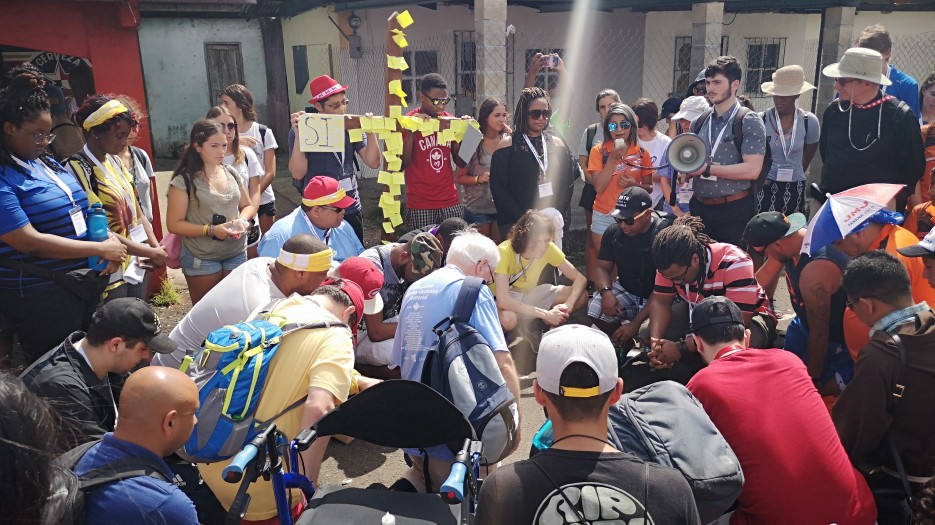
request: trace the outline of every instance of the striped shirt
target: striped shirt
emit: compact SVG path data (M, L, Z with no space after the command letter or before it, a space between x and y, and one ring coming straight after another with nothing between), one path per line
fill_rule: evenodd
M41 233L56 235L72 239L78 239L69 214L72 207L71 201L61 188L35 164L41 161L26 162L34 169L27 175L17 165L7 164L0 165L0 236L31 224L34 229ZM6 267L0 261L0 295L25 297L26 293L52 285L52 281ZM56 271L67 271L87 267L87 258L65 259L49 259L19 254L11 247L0 240L0 257L12 257ZM89 200L79 182L58 164L51 161L61 180L67 185L76 204L86 216Z
M724 296L734 302L743 313L762 313L774 317L765 293L755 279L753 264L748 254L734 245L723 243L712 243L707 246L709 263L706 267L703 282L695 281L686 286L675 286L673 282L657 271L654 292L663 295L677 294L689 303L692 308L704 298L714 296Z

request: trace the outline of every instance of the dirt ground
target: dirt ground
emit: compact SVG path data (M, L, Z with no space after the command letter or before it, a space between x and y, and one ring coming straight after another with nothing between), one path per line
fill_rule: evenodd
M343 484L356 487L364 487L377 482L390 485L406 470L402 452L396 449L377 446L357 440L348 445L332 440L328 448L326 459L322 466L320 482L326 484ZM503 462L510 463L527 457L533 436L545 420L542 410L533 399L532 384L535 373L521 376L521 397L520 401L522 442L516 452ZM381 190L374 179L361 179L359 183L365 222L365 246L373 246L380 243L380 229L377 203ZM300 196L291 183L291 178L286 168L287 160L281 155L278 159L277 177L273 184L276 195L277 216L281 217L290 214L300 202ZM171 330L191 307L184 278L180 270L169 270L169 276L182 296L182 302L174 306L156 309L164 326ZM581 209L574 205L571 219L572 231L564 241L566 254L583 273L584 219ZM157 173L157 184L164 217L165 197L174 161L157 159L156 168L161 171ZM786 323L791 310L787 296L780 291L776 297L785 297L784 301L777 301L777 310L786 315ZM585 311L578 311L571 321L589 325ZM535 355L515 356L517 361L534 362ZM578 185L573 202L577 202L581 184ZM784 289L785 283L781 282L780 287Z

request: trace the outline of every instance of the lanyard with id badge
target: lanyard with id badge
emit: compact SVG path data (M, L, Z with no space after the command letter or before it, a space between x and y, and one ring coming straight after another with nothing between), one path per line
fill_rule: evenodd
M548 160L548 149L545 142L545 136L541 136L543 143L543 153L541 159L528 136L525 133L523 136L540 169L538 180L538 198L545 198L553 195L553 189L551 181L547 180Z
M708 119L708 132L707 134L708 142L711 146L710 157L713 163L714 158L727 128L733 126L734 117L740 108L740 104L736 102L725 123L722 127L716 138L717 139L712 139L712 130L715 117L714 111ZM712 176L705 177L705 180L713 182L717 181L717 177L712 175Z
M87 227L83 211L77 204L70 189L54 170L50 168L42 161L38 159L28 163L14 156L12 157L17 164L31 173L35 174L40 172L62 190L71 203L71 207L68 213L77 237L82 238L86 236L87 231Z
M779 138L781 148L784 160L788 163L790 155L795 144L797 127L798 127L800 109L796 108L794 112L790 139L787 144L777 108L773 108L772 114L773 118L774 128ZM787 168L781 167L777 169L776 182L793 182L795 176L795 172L793 168Z

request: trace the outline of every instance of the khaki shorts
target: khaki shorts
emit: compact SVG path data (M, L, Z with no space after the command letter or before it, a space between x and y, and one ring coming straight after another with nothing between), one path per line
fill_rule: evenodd
M523 303L547 310L551 309L556 298L565 287L561 285L541 284L529 291L525 292L521 292L517 290L511 290L510 293L513 297Z

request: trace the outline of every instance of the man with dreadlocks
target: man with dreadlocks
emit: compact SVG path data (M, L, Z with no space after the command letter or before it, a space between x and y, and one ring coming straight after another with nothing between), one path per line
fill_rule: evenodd
M8 85L0 91L0 315L10 322L18 336L28 364L49 350L74 331L86 329L97 304L97 300L85 301L50 277L52 271L62 274L88 267L88 257L98 257L113 262L102 274L112 273L127 256L127 249L113 236L103 242L85 242L87 227L85 220L89 199L80 184L49 155L46 148L54 138L48 98L43 89L46 80L36 68L25 64L11 70Z
M674 341L662 338L669 324L673 302L677 295L689 305L689 320L695 306L706 297L723 296L734 302L742 313L744 324L751 332L749 346L753 348L769 348L774 337L777 321L764 291L756 281L752 262L748 254L734 245L714 242L703 233L704 225L698 217L686 215L675 220L672 226L660 232L653 241L653 257L658 269L653 293L650 298L649 310L651 346L650 365L656 368L667 368L690 354L697 359L697 348L691 336ZM692 359L697 368L702 367L700 360ZM683 333L688 333L688 327L684 327Z
M823 163L820 182L822 190L829 193L836 193L868 183L886 183L905 184L907 188L896 197L897 211L903 211L925 168L924 148L918 121L910 108L891 95L884 95L881 86L888 86L893 82L882 74L883 58L879 52L864 48L851 48L846 51L840 62L824 67L823 74L834 79L839 98L825 109L821 129L819 148ZM912 199L911 204L919 204L922 199Z
M552 113L548 94L541 88L531 87L523 89L517 103L514 118L514 136L504 138L491 160L490 188L496 205L500 230L505 236L514 223L529 209L541 210L550 207L555 208L565 217L569 217L574 182L580 175L580 166L563 140L547 131ZM565 220L563 237L568 237L570 221Z

